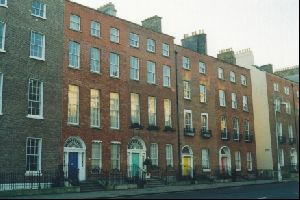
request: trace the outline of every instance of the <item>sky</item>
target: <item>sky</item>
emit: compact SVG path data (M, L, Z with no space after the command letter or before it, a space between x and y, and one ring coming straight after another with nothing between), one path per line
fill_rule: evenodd
M162 17L162 32L175 37L175 43L181 45L181 40L185 34L192 34L192 32L202 30L207 34L208 50L209 55L216 57L219 50L231 48L235 51L250 48L254 55L255 65L273 64L275 71L277 69L299 65L299 0L150 0L71 0L95 9L107 3L112 2L118 11L116 16L141 25L141 21L155 15Z

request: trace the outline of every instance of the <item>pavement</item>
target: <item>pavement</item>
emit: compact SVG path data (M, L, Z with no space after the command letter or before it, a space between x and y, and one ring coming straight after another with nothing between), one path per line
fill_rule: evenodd
M5 197L5 199L104 199L111 198L124 197L140 195L145 195L163 193L178 192L196 190L209 189L222 188L231 187L235 187L247 185L268 184L278 182L275 180L254 180L252 181L234 182L220 183L200 184L196 184L177 186L168 186L149 188L142 189L138 189L120 190L92 192L78 193L70 193L56 194L40 195L26 196L8 197L10 198ZM0 199L4 199L1 196Z

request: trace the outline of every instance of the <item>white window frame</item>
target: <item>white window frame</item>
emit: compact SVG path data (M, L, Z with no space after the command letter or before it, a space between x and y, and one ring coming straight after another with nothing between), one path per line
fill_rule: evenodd
M184 93L184 99L190 100L191 98L191 85L189 81L183 81Z
M274 91L278 92L279 90L279 84L277 83L273 83Z
M156 126L157 124L157 112L156 97L150 97L149 95L148 100L148 113L149 121L148 119L149 126ZM151 120L152 118L153 120L153 121Z
M287 85L285 88L284 86L284 91L286 95L289 95L290 94L289 89L289 87Z
M208 113L201 113L201 130L209 131L207 130L209 130L208 121Z
M208 172L211 171L210 168L210 158L209 149L205 148L206 149L202 149L201 153L202 167L204 172Z
M200 102L203 103L207 103L207 92L206 85L200 84Z
M69 67L75 69L80 69L80 44L74 41L69 41Z
M188 110L184 109L184 128L191 129L193 129L193 123L192 110ZM188 120L190 120L188 123L187 119L188 121L187 116L188 115L190 114L190 119Z
M253 170L253 166L252 153L251 152L247 152L247 169L248 171L252 171Z
M110 53L110 77L115 78L119 78L120 74L120 55L115 53ZM116 58L116 63L113 62L113 59Z
M4 7L8 8L7 4L7 0L4 0L4 3L2 3L1 2L0 7Z
M71 125L79 125L79 111L80 107L79 98L80 94L79 87L75 85L69 85L68 96L68 124ZM72 110L75 105L76 110L75 117L73 116L71 116L71 108ZM73 102L76 104L70 104L71 98L76 98L76 102ZM73 89L74 89L74 91L70 91Z
M223 139L227 139L228 137L228 131L227 120L226 116L221 116L221 125L220 129L221 127L221 132L223 132L225 128L226 138L221 138ZM224 121L224 129L222 129L223 124L222 124Z
M130 97L131 99L131 121L133 124L136 123L140 124L140 116L141 112L140 111L140 95L135 93L131 93Z
M116 43L120 43L120 30L114 27L111 27L110 30L110 41Z
M117 130L120 129L120 107L119 103L120 99L119 93L110 93L110 128L113 129ZM116 125L118 126L113 126L112 121L113 113L115 112L116 114L116 120L117 118ZM115 99L113 98L116 97ZM115 105L113 104L116 103Z
M234 139L237 141L241 140L240 139L240 132L239 123L239 119L236 117L234 117L233 120L233 130L235 134L235 130L236 131L238 138Z
M158 166L159 161L158 156L158 144L156 143L152 143L150 147L150 151L151 155L150 157L152 162L152 166Z
M292 109L291 108L291 104L288 100L287 102L285 102L286 109L286 113L289 114L291 114Z
M232 71L230 71L230 80L232 83L236 83L236 76L234 72Z
M250 137L250 121L249 120L245 120L244 123L244 131L245 137L246 135Z
M163 65L163 86L166 87L170 88L171 86L171 68L169 66Z
M189 57L183 56L182 59L183 68L187 70L190 70L190 61Z
M47 5L43 3L38 1L34 1L33 3L32 1L31 10L31 15L37 17L44 19L46 19L46 11ZM33 5L35 3L39 4L39 8L34 8L37 10L38 10L40 13L42 9L43 12L43 15L39 15L33 12L34 11L33 8L34 10Z
M147 82L150 84L156 84L156 63L151 61L147 61Z
M155 40L151 39L147 39L147 51L154 53L156 52L156 47Z
M139 35L138 35L134 33L129 33L129 40L130 46L137 48L139 48Z
M275 98L274 101L275 111L277 112L281 112L281 102L279 98Z
M112 142L111 145L111 168L112 170L116 169L120 170L120 159L121 157L120 153L121 147L120 143L116 143ZM116 148L116 149L113 148L117 147ZM115 151L117 152L114 152ZM114 154L115 153L117 154Z
M91 21L91 28L90 26L91 30L91 36L99 38L101 37L101 24L99 22L95 21Z
M98 172L98 174L101 170L103 165L102 158L102 153L103 155L102 151L103 147L102 149L102 141L94 141L96 140L92 141L91 162L92 172L93 174L93 170L97 170ZM94 150L93 145L99 145L99 157L96 157L94 153ZM98 163L97 165L93 165L93 162Z
M90 126L93 128L100 128L101 126L101 121L100 104L100 91L95 89L91 89L90 92Z
M172 116L171 111L172 113L172 107L171 100L169 99L164 99L164 123L165 127L170 126L168 127L172 127ZM170 109L167 109L168 108Z
M101 66L100 62L101 58L100 50L98 48L92 47L90 49L90 69L92 73L96 73L100 74L100 70Z
M70 17L70 29L76 31L80 31L81 29L81 19L79 15L71 14Z
M200 61L199 64L199 73L204 74L206 74L206 64L205 63Z
M276 128L277 136L282 137L283 135L283 133L282 130L283 132L282 127L282 122L276 122Z
M135 80L138 81L139 79L139 58L131 56L130 59L130 78L131 80Z
M237 101L237 97L236 93L232 93L231 95L232 103L232 109L237 109L238 108Z
M224 69L220 67L218 69L218 77L219 79L224 80Z
M248 97L247 96L243 96L243 111L244 111L248 112L249 110L248 101Z
M166 162L167 166L169 166L173 167L173 145L171 144L166 144Z
M247 80L246 76L242 75L241 76L241 84L245 86L247 86Z
M24 175L38 175L37 173L41 172L41 164L42 146L42 139L40 138L27 137L26 140L26 174ZM28 156L32 156L37 157L37 170L33 170L27 168L28 164L29 161ZM28 152L29 149L32 149L28 147L28 140L32 140L38 145L37 148L38 148L36 153L35 150L36 152L36 148L32 154L32 152ZM30 167L30 164L29 165Z
M3 110L2 106L3 102L2 104L3 100L3 82L4 76L0 71L0 115L3 115Z
M45 35L35 31L31 31L30 48L30 58L40 60L45 61ZM36 53L41 54L41 57L34 55L32 55L32 49L36 47L41 50L41 52L39 51ZM33 36L36 35L37 35L41 37L41 42L40 44L36 44L35 40L33 40Z
M30 108L30 104L33 103L38 103L39 105L39 114L37 115L35 115L31 113L29 113L29 109L27 115L28 118L39 119L43 119L43 82L36 79L31 79L33 78L29 79L28 88L28 109ZM36 94L35 92L35 96L39 95L39 101L31 99L30 98L30 93L31 87L30 89L31 81L36 81L38 85L39 93L40 94Z
M2 45L1 47L0 45L0 52L6 52L5 49L5 42L6 28L6 23L5 23L1 21L0 20L0 24L4 25L3 26L2 33L0 33L0 34L2 37L1 39L0 37Z
M235 154L235 163L236 171L241 171L241 155L240 151L236 151Z
M222 107L226 107L226 95L224 90L219 90L219 105Z
M162 55L168 57L170 56L170 46L168 44L164 43L162 45Z

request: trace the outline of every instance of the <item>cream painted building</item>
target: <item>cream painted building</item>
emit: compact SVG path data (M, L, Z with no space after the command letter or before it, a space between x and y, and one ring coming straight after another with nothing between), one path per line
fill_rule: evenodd
M257 165L257 169L260 171L264 170L265 171L269 171L274 169L273 166L272 153L271 136L269 114L269 108L267 92L267 85L266 72L260 70L254 66L254 57L252 52L249 48L244 50L239 51L235 54L236 60L236 64L243 67L250 69L251 77L252 81L252 96L254 116L254 125L256 144Z

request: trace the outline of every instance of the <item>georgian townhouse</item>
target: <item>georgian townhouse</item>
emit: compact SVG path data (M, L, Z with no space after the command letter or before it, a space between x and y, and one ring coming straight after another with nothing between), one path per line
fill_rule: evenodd
M203 175L209 177L223 175L232 175L251 176L255 174L256 164L256 159L253 116L250 71L236 65L229 64L223 61L189 49L180 46L176 46L176 58L178 74L178 94L179 110L178 117L179 119L180 163L183 176L203 177ZM193 37L198 37L194 33Z
M63 54L63 17L64 7L63 0L54 1L40 0L28 0L24 1L12 0L1 0L0 3L0 160L1 162L0 173L15 173L15 177L33 174L48 172L57 169L61 162L60 149L61 121L61 94L62 86L61 82Z
M176 84L174 46L173 37L161 33L160 17L155 16L144 21L142 26L133 23L116 17L116 11L111 3L96 10L65 0L64 46L63 85L63 119L62 140L64 165L72 165L79 169L79 177L80 181L89 179L102 172L118 171L133 177L146 169L144 162L148 156L152 161L152 165L161 170L168 168L177 168L178 159L177 155ZM160 25L151 28L153 22Z

